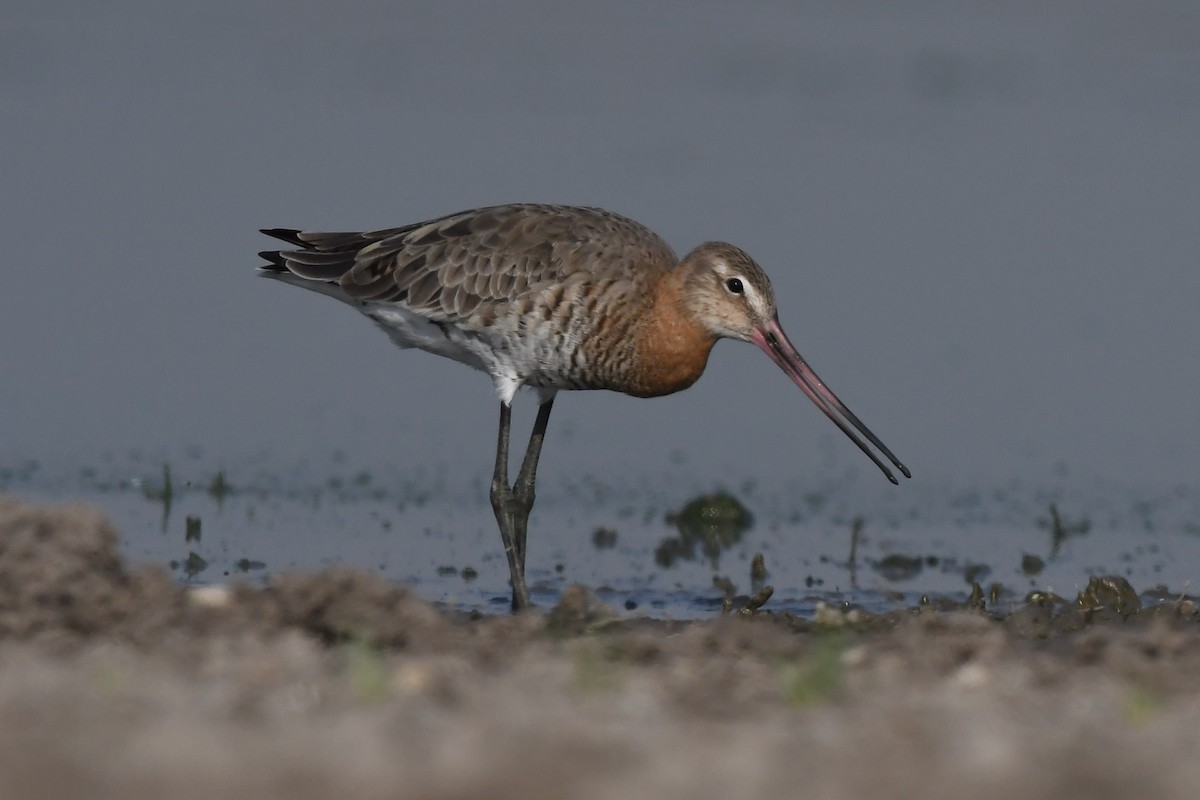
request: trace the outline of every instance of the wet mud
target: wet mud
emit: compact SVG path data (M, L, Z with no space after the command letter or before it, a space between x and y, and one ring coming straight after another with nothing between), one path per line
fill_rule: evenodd
M771 612L770 603L697 621L654 620L615 611L582 586L567 589L556 606L514 617L444 611L375 575L344 569L274 576L265 584L183 588L161 567L132 567L119 555L117 530L90 507L45 508L0 496L0 779L9 798L268 798L671 798L747 797L932 798L1195 798L1200 782L1195 725L1200 705L1200 617L1191 597L1167 594L1149 600L1118 578L1096 578L1075 598L1035 593L1006 613L995 612L982 589L962 604L940 600L879 615L829 606L806 618Z

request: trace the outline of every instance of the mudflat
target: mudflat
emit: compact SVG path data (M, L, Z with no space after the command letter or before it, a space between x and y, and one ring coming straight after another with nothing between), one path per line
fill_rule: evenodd
M828 608L809 620L765 611L686 622L650 619L615 612L581 587L570 588L555 607L509 617L447 612L374 575L341 569L275 576L264 586L181 588L162 568L132 567L120 556L117 531L92 507L44 508L0 497L0 784L5 798L472 798L942 798L1194 798L1200 790L1200 618L1194 600L1180 594L1149 604L1101 585L1077 600L1040 597L1001 615L981 603L938 603L876 616Z

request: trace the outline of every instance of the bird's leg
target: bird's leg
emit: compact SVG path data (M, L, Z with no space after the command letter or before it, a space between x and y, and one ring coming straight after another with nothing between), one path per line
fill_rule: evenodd
M540 404L521 469L513 486L514 498L513 518L516 552L521 571L524 573L526 557L526 543L528 519L535 499L535 488L536 473L546 429L553 404L553 396Z
M490 493L492 506L499 526L506 557L509 565L512 590L512 607L515 612L529 607L529 596L524 577L523 546L525 535L523 526L520 538L523 545L519 556L514 535L516 513L513 492L508 483L508 456L511 421L511 405L501 402L496 461ZM528 511L524 515L527 520Z

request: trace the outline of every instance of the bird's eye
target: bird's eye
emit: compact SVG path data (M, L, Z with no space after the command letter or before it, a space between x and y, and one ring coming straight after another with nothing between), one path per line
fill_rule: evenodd
M734 294L742 294L744 290L742 282L740 279L735 277L727 280L725 284L729 291Z

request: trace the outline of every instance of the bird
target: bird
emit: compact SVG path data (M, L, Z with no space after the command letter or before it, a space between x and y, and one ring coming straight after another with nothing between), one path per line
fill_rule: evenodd
M414 348L461 362L489 375L500 405L495 461L489 494L508 564L514 613L531 606L525 571L528 520L534 503L536 471L556 393L567 390L610 390L638 397L658 397L687 389L701 377L714 344L722 338L754 343L865 453L894 485L900 482L867 441L908 479L912 473L826 386L792 344L780 325L773 287L764 270L742 249L719 240L701 244L680 259L661 237L632 219L595 207L518 203L471 209L394 228L361 232L316 232L271 227L260 231L295 248L262 252L261 275L333 297L352 306L372 320L401 348ZM510 484L508 472L512 402L522 386L536 391L539 407L519 471Z

